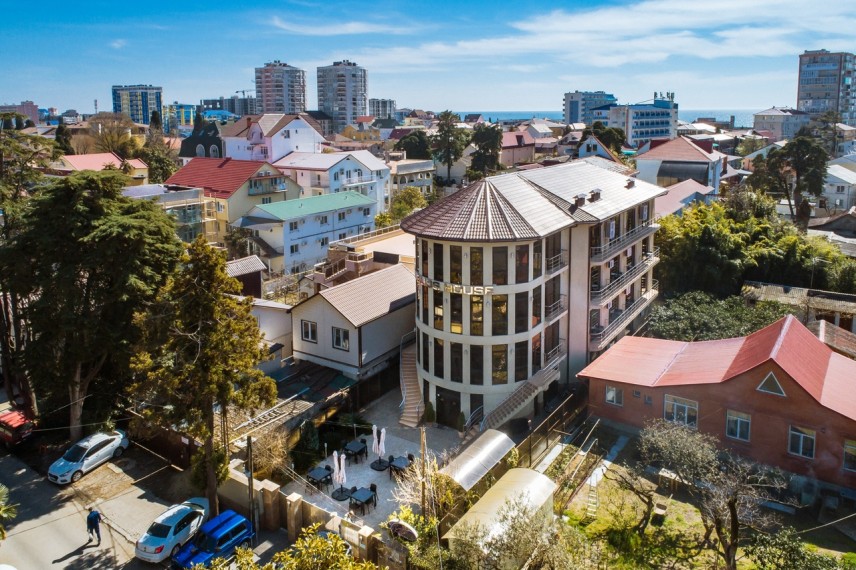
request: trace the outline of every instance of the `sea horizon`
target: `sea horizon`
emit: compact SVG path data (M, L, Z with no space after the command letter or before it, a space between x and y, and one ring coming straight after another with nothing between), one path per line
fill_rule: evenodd
M735 128L743 127L751 128L754 120L752 115L764 109L731 109L727 108L717 109L678 109L678 118L683 121L692 122L699 118L713 118L719 121L728 121L733 114L735 118ZM454 111L463 118L466 114L481 114L485 119L491 122L506 120L523 120L538 118L562 122L564 118L563 111L525 110L521 111Z

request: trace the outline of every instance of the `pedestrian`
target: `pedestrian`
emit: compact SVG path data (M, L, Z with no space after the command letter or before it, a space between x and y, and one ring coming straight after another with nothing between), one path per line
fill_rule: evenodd
M89 536L88 542L92 540L93 534L97 539L97 544L100 545L101 540L100 527L100 523L102 519L100 512L93 507L89 506L89 513L86 520L87 522L87 529Z

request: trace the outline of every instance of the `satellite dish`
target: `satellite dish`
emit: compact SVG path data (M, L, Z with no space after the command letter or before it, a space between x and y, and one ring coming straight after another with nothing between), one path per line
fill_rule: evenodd
M418 533L412 526L405 522L397 519L393 519L388 522L388 527L392 535L409 542L415 542L418 537Z

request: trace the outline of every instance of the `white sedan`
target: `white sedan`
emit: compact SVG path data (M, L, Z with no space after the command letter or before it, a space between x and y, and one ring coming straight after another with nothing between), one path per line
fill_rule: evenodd
M158 563L175 555L186 542L192 538L207 519L209 514L209 501L204 498L192 498L181 504L172 506L156 518L147 531L136 541L135 556L143 561Z
M120 430L115 430L109 433L96 433L82 439L67 450L63 456L52 464L48 471L48 479L54 483L65 484L78 481L82 475L94 469L111 458L119 458L130 443L124 432Z

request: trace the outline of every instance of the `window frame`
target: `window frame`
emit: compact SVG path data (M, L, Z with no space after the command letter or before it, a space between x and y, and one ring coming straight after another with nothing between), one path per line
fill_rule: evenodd
M677 424L696 429L698 428L699 408L699 402L665 393L664 397L663 414L664 420ZM684 421L678 420L677 406L685 407L684 414ZM689 423L689 410L695 409L695 419L693 424ZM673 405L672 419L667 418L667 408L669 403ZM693 407L689 403L695 404Z
M341 327L331 326L332 346L335 349L349 352L349 330ZM337 337L337 332L338 334L338 340Z
M842 468L846 471L856 472L856 440L845 440L843 446ZM848 468L847 456L848 458L848 453L852 458L852 465Z
M751 414L735 410L727 409L726 412L726 424L725 435L729 438L738 441L747 442L751 442ZM741 429L741 425L745 423L746 425L746 438L740 437ZM733 435L729 433L730 428L732 424L732 418L736 429L736 433Z
M317 344L317 322L301 319L301 339L306 342Z
M816 430L805 428L799 426L789 425L788 440L788 454L805 459L814 459L816 454ZM804 453L806 440L811 440L811 456ZM794 451L792 447L794 435L799 439L799 451ZM811 435L804 432L811 432Z
M615 406L619 407L623 407L623 389L609 384L605 385L604 399L605 403Z

